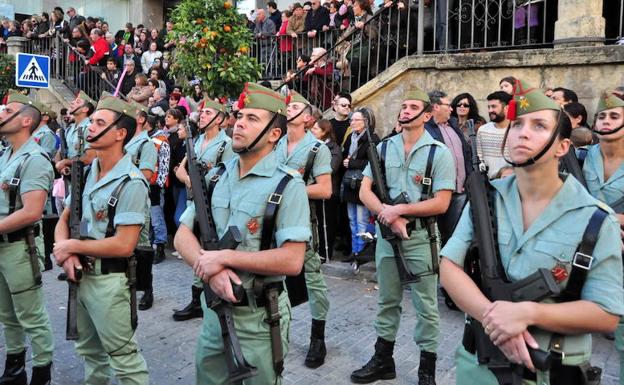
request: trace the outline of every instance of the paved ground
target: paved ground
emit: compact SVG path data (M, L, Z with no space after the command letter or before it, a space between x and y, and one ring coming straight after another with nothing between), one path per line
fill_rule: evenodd
M374 342L376 338L372 324L376 310L376 292L372 281L373 272L367 264L356 278L345 263L334 262L324 266L331 297L330 319L327 328L327 341L328 353L325 365L315 370L304 368L303 362L308 346L310 315L306 304L294 309L289 353L286 361L285 384L349 384L349 373L364 364L372 355ZM194 320L181 323L174 322L171 317L172 309L186 303L190 298L191 271L180 261L170 257L165 262L155 267L155 307L139 314L138 340L150 370L151 384L157 385L194 384L194 368L193 361L195 346L200 320ZM58 269L44 274L47 303L55 333L56 347L53 385L75 385L83 383L83 364L74 351L72 343L64 340L67 285L56 280ZM409 301L405 301L404 316L395 351L398 377L395 381L378 382L382 384L416 384L419 353L411 337L414 324L414 311ZM438 362L437 381L439 385L454 384L453 352L460 340L463 327L463 317L460 313L449 311L441 300L442 336ZM593 362L602 366L606 374L604 385L615 385L617 381L617 356L610 342L597 335L594 348L595 354ZM0 366L5 360L4 337L0 336Z

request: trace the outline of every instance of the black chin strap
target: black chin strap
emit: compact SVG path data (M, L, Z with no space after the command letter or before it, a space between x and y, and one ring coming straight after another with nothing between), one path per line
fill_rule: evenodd
M606 131L599 131L595 129L595 118L594 120L594 124L591 130L593 132L601 136L610 135L618 132L619 131L623 128L624 128L624 124L612 130Z
M300 112L293 117L287 120L288 123L296 119L301 115L302 115L304 111L311 107L308 105L306 105Z
M202 132L214 122L219 115L223 114L223 116L220 122L219 121L219 126L222 124L225 119L225 114L221 113L223 112L218 112L207 124L202 127L199 127L200 132Z
M543 156L552 146L555 140L559 134L560 129L561 117L562 112L559 110L555 129L548 142L543 148L537 155L530 158L526 161L522 163L516 163L506 157L504 150L506 146L508 134L512 123L511 120L504 135L503 142L501 148L501 152L504 160L508 163L515 168L520 168L529 166L533 164Z
M8 119L1 122L0 123L0 128L4 127L4 126L15 118L20 114L26 109L27 105L23 105L20 109L8 118Z
M123 115L124 114L119 114L119 116L101 132L93 138L86 138L85 140L90 143L96 142L98 140L109 131L115 125L119 122Z
M429 104L428 103L423 106L423 110L418 114L414 117L407 120L403 120L397 119L397 121L401 124L408 124L419 118L426 110L428 108Z
M250 145L238 150L233 148L233 152L240 154L249 152L269 130L272 126L274 122L277 117L278 113L274 113L274 114L270 121L269 122L257 137Z

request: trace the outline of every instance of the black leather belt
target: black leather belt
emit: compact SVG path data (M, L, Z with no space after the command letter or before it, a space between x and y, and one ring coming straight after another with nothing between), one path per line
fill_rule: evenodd
M0 243L12 243L25 240L26 234L26 228L22 228L13 232L5 234L0 234ZM37 223L34 227L34 236L36 237L40 235L40 227Z
M264 294L267 289L272 288L277 288L279 295L284 291L284 286L283 282L274 282L276 283L271 283L264 286L263 290L261 295L256 297L255 301L258 308L264 308L266 305L266 298ZM238 303L234 303L231 305L238 307L245 306L249 306L249 303L247 295L244 295L242 300Z
M124 273L127 271L128 263L128 258L101 258L101 274L118 273Z

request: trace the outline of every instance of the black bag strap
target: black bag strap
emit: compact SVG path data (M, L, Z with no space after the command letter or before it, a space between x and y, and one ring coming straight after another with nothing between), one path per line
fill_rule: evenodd
M307 181L312 171L313 166L316 156L319 151L320 147L324 143L317 141L314 145L310 150L304 169L303 177L303 181L307 184Z
M277 213L282 200L283 193L287 185L293 178L293 176L287 173L279 182L274 192L269 196L263 219L260 250L266 250L270 249L273 242L276 218Z
M215 164L220 164L222 161L223 154L225 150L227 144L228 143L224 140L220 145L217 151L217 155Z
M19 188L21 181L21 172L22 168L26 161L30 156L31 154L27 152L20 163L16 168L13 178L9 181L8 185L9 193L9 210L7 215L11 215L15 211L16 205L16 201L19 190Z
M599 207L593 214L588 223L583 234L581 242L572 260L572 265L567 284L559 297L559 301L563 302L580 300L581 293L589 271L591 269L593 261L593 254L601 227L604 221L608 216L608 212Z
M108 206L108 213L107 211L108 218L108 222L106 231L105 236L107 238L113 236L115 232L114 223L114 217L116 212L116 208L119 198L121 191L126 184L130 178L127 174L122 180L115 188L111 194L107 202Z
M437 147L436 145L431 145L426 166L425 173L421 182L423 186L421 194L421 201L426 200L431 198L432 190L432 173L433 163Z
M385 165L387 149L387 140L383 140L385 141L382 141L382 145L381 149L380 158L381 173L385 184L387 187L386 169Z
M133 159L133 163L138 169L141 161L142 150L145 144L150 141L149 139L145 139L140 143L139 148L135 159Z

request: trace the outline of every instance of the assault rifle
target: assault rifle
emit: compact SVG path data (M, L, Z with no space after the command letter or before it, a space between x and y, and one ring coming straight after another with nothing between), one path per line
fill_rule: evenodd
M59 152L61 160L67 159L68 155L68 151L66 134L65 130L67 125L63 123L59 131L60 141L60 148ZM69 180L67 176L61 170L61 176L64 183L65 197L67 197L69 193Z
M71 239L81 239L82 205L82 197L84 186L84 163L80 159L76 159L72 162L71 169L71 191L69 225ZM82 267L74 269L75 279L75 283L68 279L68 296L67 313L66 336L66 340L78 340L77 319L77 299L79 282L82 277Z
M409 197L406 192L401 192L395 199L390 198L389 191L386 184L385 172L382 168L381 161L375 144L368 129L366 129L369 141L367 150L367 154L374 184L376 189L376 194L380 201L384 204L390 205L405 204L409 203ZM411 273L407 264L402 247L402 240L388 227L379 222L381 235L392 247L400 281L402 285L413 283L420 281L420 277ZM411 232L411 228L407 228L408 236Z
M489 184L486 166L481 164L476 151L476 134L473 121L468 119L467 126L471 140L473 172L468 176L466 183L471 209L471 214L474 225L474 241L478 248L480 277L480 288L485 296L491 301L500 300L513 302L528 301L538 302L545 298L559 294L560 290L548 269L541 268L531 275L517 282L510 282L506 276L502 266L496 240L494 224L494 205L492 193L493 187ZM509 362L500 349L493 344L480 322L471 318L470 325L473 341L467 342L466 335L463 342L476 345L476 353L480 364L486 365L495 375L500 385L518 385L522 384L523 366ZM552 360L550 353L532 348L527 346L532 362L537 369L544 371L549 370Z
M209 250L235 249L240 243L242 239L240 231L237 226L230 226L223 237L219 240L212 214L209 190L204 183L204 175L200 169L197 156L194 150L192 135L190 127L187 121L186 129L187 137L185 141L187 156L187 163L195 207L196 217L199 229L199 239L202 249ZM231 303L222 299L215 294L208 284L204 282L203 289L207 305L217 313L220 322L227 366L229 371L229 381L233 383L256 375L257 368L249 364L244 357L235 329ZM240 301L244 293L242 286L232 284L235 297Z

